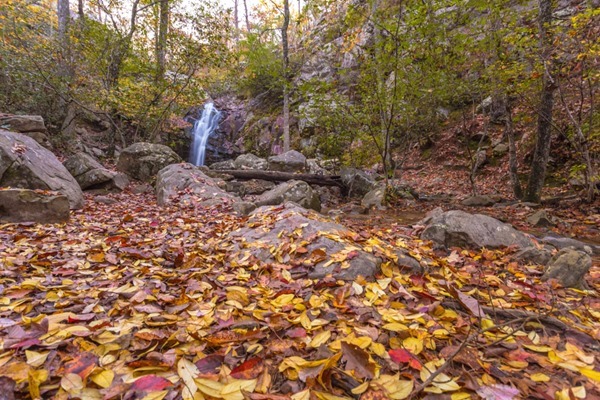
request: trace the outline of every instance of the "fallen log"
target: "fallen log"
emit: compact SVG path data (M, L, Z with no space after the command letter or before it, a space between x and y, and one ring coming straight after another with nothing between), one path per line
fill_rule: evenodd
M217 172L233 176L234 178L243 180L258 179L277 182L282 182L292 180L300 180L310 184L313 184L323 186L335 186L343 188L345 187L339 175L323 175L311 174L293 173L273 171L253 170L218 170Z

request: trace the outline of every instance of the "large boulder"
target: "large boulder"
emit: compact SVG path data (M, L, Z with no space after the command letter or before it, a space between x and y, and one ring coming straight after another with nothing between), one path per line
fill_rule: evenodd
M578 250L583 251L590 254L600 255L600 246L588 243L582 242L578 240L571 238L556 236L546 236L539 240L543 243L550 245L560 250L566 248L571 247Z
M316 211L321 211L321 206L319 196L305 181L292 180L280 184L271 190L257 197L254 203L258 206L273 205L278 205L288 201L296 203L301 206L308 209L312 209Z
M272 171L286 172L297 173L301 173L306 171L306 167L307 161L305 156L299 152L294 150L291 150L276 156L269 157L268 162L268 169Z
M142 181L148 182L152 180L160 170L171 164L180 163L183 159L167 146L158 144L140 142L132 145L122 150L117 163L117 170L125 173L129 176Z
M236 169L235 165L233 160L224 160L226 161L222 161L211 164L210 167L211 170L232 170Z
M69 218L70 207L68 198L62 194L48 193L42 191L16 188L0 190L0 222L27 222L50 223L60 223L67 222Z
M79 152L67 159L63 164L79 184L83 190L90 189L105 189L109 190L113 189L122 190L128 185L128 179L126 175L108 170L99 162L87 153Z
M43 147L31 138L22 134L6 131L0 129L0 186L33 189L50 190L59 192L68 198L71 210L83 207L84 201L81 189L76 181L53 153Z
M288 203L278 207L260 207L250 215L248 227L231 233L230 238L236 242L239 251L230 253L235 257L244 258L248 252L264 263L282 262L289 263L292 256L295 260L292 264L297 266L290 272L302 274L305 272L310 279L321 279L331 274L334 278L351 281L360 276L370 279L379 271L381 260L347 239L357 235L341 225L331 222L313 211L304 209L293 203ZM290 252L288 244L294 243L295 250Z
M15 132L23 133L32 132L46 132L46 129L44 121L42 117L37 115L20 115L4 114L0 114L0 128L8 130Z
M268 166L268 162L264 159L250 153L243 154L238 156L234 162L235 169L244 170L267 170Z
M168 165L158 173L156 183L156 194L158 204L162 206L176 202L184 204L195 204L207 206L221 204L229 204L239 200L238 198L226 192L219 187L215 181L206 175L197 167L188 163Z
M351 197L362 197L372 190L376 188L376 182L367 174L363 171L353 168L343 168L340 173L341 179L348 191L348 195Z
M447 247L478 248L499 248L513 246L520 248L525 248L533 245L532 240L525 234L516 230L510 225L485 215L477 214L470 214L462 211L455 210L444 212L437 212L430 216L420 223L426 226L421 235L421 239L430 240L439 245Z
M386 189L385 185L379 185L374 189L370 191L365 195L361 201L362 206L367 209L375 208L380 209L385 209L386 199Z
M542 281L546 281L550 279L556 279L565 287L570 287L583 289L587 287L584 280L584 276L590 269L592 264L592 260L589 254L572 248L566 248L561 250L551 259L545 272L541 279Z

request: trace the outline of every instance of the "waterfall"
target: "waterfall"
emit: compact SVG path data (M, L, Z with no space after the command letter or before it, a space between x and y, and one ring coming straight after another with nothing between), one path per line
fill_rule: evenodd
M205 104L200 120L199 118L194 124L192 132L192 144L190 154L190 162L195 165L198 166L204 165L206 148L207 142L210 135L217 129L221 114L215 107L213 102Z

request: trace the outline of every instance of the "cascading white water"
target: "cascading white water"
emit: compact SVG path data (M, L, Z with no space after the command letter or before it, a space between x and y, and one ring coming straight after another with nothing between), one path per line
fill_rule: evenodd
M217 129L221 114L215 107L213 102L211 102L206 104L203 111L200 119L195 122L192 132L192 143L190 155L190 162L195 165L198 166L204 165L206 148L207 142L210 135Z

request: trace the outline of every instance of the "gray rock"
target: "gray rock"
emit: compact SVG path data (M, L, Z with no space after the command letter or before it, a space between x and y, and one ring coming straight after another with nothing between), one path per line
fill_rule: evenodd
M273 189L260 195L255 201L257 206L274 205L278 205L288 201L296 203L302 207L319 211L321 210L321 206L319 197L311 187L307 183L302 181L293 180L279 184Z
M268 164L266 160L255 155L250 153L243 154L238 156L234 162L234 169L245 170L267 170Z
M350 237L353 233L343 226L325 219L313 211L304 209L296 204L287 202L282 208L264 207L259 208L250 215L249 227L243 228L230 234L231 238L239 243L246 250L263 262L269 263L276 262L276 257L268 250L273 246L277 249L283 243L292 240L298 243L307 243L303 245L307 250L303 257L307 260L306 265L312 265L307 275L311 279L321 279L331 274L335 279L354 281L359 275L371 280L378 271L382 260L359 247L349 249L348 244L342 241L342 237ZM330 263L331 258L337 254L350 252L355 251L351 257L347 257L344 261ZM265 229L265 221L273 221L272 215L276 212L275 220L272 225ZM331 237L340 237L339 242Z
M395 254L397 258L396 264L402 271L407 270L415 274L423 274L424 270L420 263L420 262L403 250L396 250Z
M175 203L188 204L195 204L207 206L222 204L230 204L240 200L232 195L219 188L214 180L204 174L200 169L193 165L188 163L181 163L167 166L158 173L156 184L156 194L158 204L162 206Z
M556 279L565 287L570 287L583 289L587 287L584 280L584 276L590 269L592 264L592 260L589 254L570 248L566 248L559 251L551 260L541 280L546 281L550 279Z
M546 236L541 239L542 243L548 244L560 250L566 248L571 247L578 250L583 251L590 255L593 254L600 255L600 246L586 243L580 241L575 239L564 237Z
M363 171L353 168L343 168L340 173L341 179L344 184L348 190L348 195L351 197L361 197L365 195L376 187L376 182L368 175Z
M210 169L213 170L232 170L236 169L236 167L233 160L227 160L225 161L217 162L210 165Z
M386 190L385 185L380 185L366 194L361 201L362 206L368 209L374 208L381 209L385 209L386 199L385 200L386 194Z
M499 248L513 246L520 248L526 248L533 244L530 238L523 233L518 231L511 226L491 217L479 214L470 214L462 211L454 210L430 216L421 235L421 239L430 240L439 245L447 247L480 248Z
M48 193L26 189L8 189L4 190L0 190L0 222L26 222L49 223L62 223L67 222L69 218L70 208L68 199L65 195Z
M242 183L246 195L259 195L263 193L276 187L276 183L268 181L259 179L250 179L252 180L243 181Z
M320 166L318 160L314 159L310 159L306 160L306 167L309 173L319 175L327 175L328 171Z
M149 143L140 142L132 145L122 150L117 163L117 170L125 173L131 177L146 182L150 182L160 170L171 164L181 163L182 159L172 149L167 146Z
M460 203L465 206L480 207L484 207L493 206L497 201L496 199L490 196L486 195L479 195L475 196L472 196L465 199Z
M268 161L269 165L268 169L272 171L287 172L293 172L301 173L306 171L306 157L299 152L294 150L289 151L276 156L269 157Z
M504 143L500 143L493 147L492 152L492 153L494 157L501 157L508 153L509 149L508 145Z
M71 209L82 208L84 203L83 194L77 182L52 152L43 147L30 137L17 133L0 130L0 186L33 189L50 190L59 192L68 198Z
M90 155L82 152L79 152L72 156L64 162L64 165L78 183L83 190L90 189L105 189L109 190L113 189L122 190L128 185L128 179L126 175L108 170Z
M523 249L515 253L513 257L517 260L524 262L529 263L540 265L545 265L549 262L552 257L552 247L546 246L539 248L535 246L531 246Z
M256 205L253 203L244 201L234 202L232 208L239 214L244 216L248 215L253 211L256 209Z
M19 133L38 132L46 133L46 129L43 118L38 115L22 115L0 114L0 129L4 129Z
M53 148L51 141L47 134L43 132L23 132L23 134L29 136L41 145L46 148L51 149Z
M551 227L557 225L553 220L553 218L549 216L546 210L539 210L527 218L527 222L533 226L542 227Z

